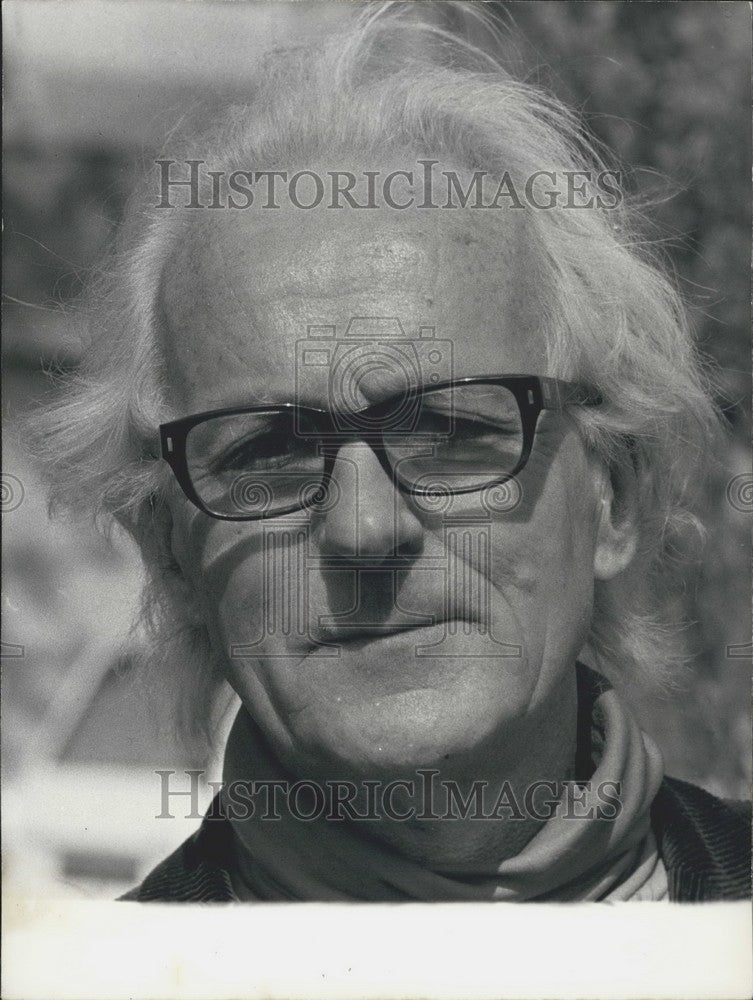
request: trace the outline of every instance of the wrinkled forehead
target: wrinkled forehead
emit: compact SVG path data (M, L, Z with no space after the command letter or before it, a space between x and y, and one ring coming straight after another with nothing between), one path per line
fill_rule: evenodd
M399 211L385 207L372 210L318 208L306 211L284 203L278 210L185 210L163 272L160 293L161 337L172 391L181 409L209 408L236 402L228 396L237 382L239 399L282 399L301 359L296 344L312 330L343 329L364 316L383 323L395 317L411 341L433 327L436 337L452 339L459 349L460 376L491 370L544 371L543 321L546 279L537 233L524 213L505 210L436 209ZM494 361L494 344L505 346L508 361Z

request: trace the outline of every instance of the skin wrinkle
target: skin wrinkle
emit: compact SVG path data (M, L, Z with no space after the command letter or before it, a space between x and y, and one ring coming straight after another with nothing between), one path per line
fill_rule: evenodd
M228 280L226 275L222 266L222 256L219 248L214 242L210 242L210 248L214 255L219 266L217 269L225 291L238 305L238 309L242 308L237 296L234 285ZM243 364L243 358L240 349L237 353L237 360L239 364ZM249 326L253 325L254 317L253 312L249 317Z
M518 788L543 777L554 781L570 772L574 751L575 707L574 661L585 638L592 597L594 549L597 543L586 454L571 421L544 413L534 452L520 479L521 505L489 521L492 560L486 576L459 553L452 558L476 588L487 587L492 634L523 647L523 658L467 658L481 635L476 628L453 639L462 655L414 657L414 632L343 647L337 660L312 654L310 640L265 635L259 657L229 660L228 647L261 635L263 531L277 532L300 521L294 514L261 523L230 524L208 519L177 494L173 500L173 552L199 602L214 648L226 656L226 674L284 766L302 778L397 778L423 766L441 766L442 776L466 782L484 778L496 787L505 779ZM434 325L437 339L453 340L456 376L508 371L547 372L536 284L542 278L534 243L518 216L495 216L494 224L473 214L436 213L429 219L408 213L309 215L290 209L268 217L235 216L233 223L196 220L196 248L185 238L165 272L164 302L173 311L170 327L184 332L171 347L174 388L187 414L244 398L288 401L294 398L296 341L305 337L308 325L336 324L341 334L351 316L399 316L410 339L421 325ZM342 551L349 559L356 523L372 587L360 609L365 621L389 623L400 609L443 617L445 603L443 522L394 489L375 456L367 447L347 444L338 455L334 470L343 494L336 508L310 519L309 551L316 556ZM378 835L415 855L440 863L513 854L535 831L535 823L460 824L421 829L381 823ZM309 610L315 622L321 613L344 613L353 602L352 576L321 568L310 571ZM392 548L395 518L406 554L393 610L380 564ZM308 257L316 274L313 294L290 288L289 261ZM360 386L363 402L381 398L391 385L381 375ZM322 383L308 386L312 405L327 405ZM365 242L384 253L369 253L369 283L358 250ZM211 240L205 239L205 226L216 227ZM219 351L216 330L228 341ZM320 284L329 273L330 295ZM457 611L472 621L470 607Z
M366 292L372 287L375 276L398 279L425 265L426 255L398 239L393 239L387 245L366 241L359 246L360 255L343 262L348 268L349 273L341 274L345 292ZM331 276L327 267L321 267L316 262L298 263L295 256L286 262L285 279L279 283L277 294L291 297L326 298L331 295ZM325 255L338 249L336 238L323 241L322 250ZM259 271L260 282L264 280L265 270L263 262ZM266 301L263 292L259 302Z

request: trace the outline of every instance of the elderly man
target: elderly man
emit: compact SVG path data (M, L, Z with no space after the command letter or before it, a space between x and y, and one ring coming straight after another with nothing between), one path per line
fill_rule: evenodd
M630 717L616 690L646 676L665 677L677 655L661 609L666 551L688 512L690 479L716 428L678 302L660 272L632 251L631 225L614 178L586 155L568 114L533 89L514 82L480 52L433 29L387 17L361 23L319 50L275 53L265 62L251 105L232 109L202 137L164 154L124 229L118 256L99 296L88 365L45 425L58 499L113 514L137 539L152 577L147 606L158 660L184 694L183 721L205 725L219 682L227 679L242 702L225 751L224 785L198 833L125 898L137 900L689 900L735 898L749 894L748 827L738 808L664 775L660 752Z

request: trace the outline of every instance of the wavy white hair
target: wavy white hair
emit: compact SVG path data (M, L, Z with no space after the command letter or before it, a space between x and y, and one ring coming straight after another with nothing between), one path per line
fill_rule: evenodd
M614 469L631 462L637 475L640 545L630 569L611 581L596 584L595 608L588 646L593 663L615 679L667 678L683 652L678 626L667 617L677 531L693 521L692 489L718 425L681 302L625 202L613 210L557 210L530 213L551 282L545 309L549 374L587 383L600 393L604 405L575 411L586 441ZM404 12L409 3L359 18L326 44L268 53L249 89L250 103L229 108L209 129L188 140L170 139L164 155L182 161L192 156L232 168L258 164L270 170L359 155L381 163L406 152L466 169L523 178L538 170L600 170L603 162L576 118L556 100L513 78L484 51ZM207 730L207 708L222 681L222 667L177 571L169 540L169 514L161 498L169 471L155 453L155 426L170 416L164 397L170 376L158 351L160 277L176 236L177 213L156 210L153 189L134 197L120 231L116 248L94 282L81 313L86 345L82 367L66 380L59 401L36 420L38 446L51 486L52 503L100 520L117 519L139 544L149 576L142 615L151 632L153 673L180 703L177 714L183 732Z

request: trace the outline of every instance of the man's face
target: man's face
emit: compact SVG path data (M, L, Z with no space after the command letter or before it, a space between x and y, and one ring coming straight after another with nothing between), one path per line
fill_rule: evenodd
M341 447L333 469L339 500L329 511L295 513L257 522L222 522L197 511L176 488L172 495L173 551L194 593L230 682L281 758L299 774L342 777L394 773L437 764L447 770L468 760L513 760L543 739L557 706L574 705L574 664L591 618L597 507L592 464L568 416L544 410L530 460L498 509L486 510L477 493L455 498L444 513L397 490L369 446L354 438ZM547 290L535 240L521 216L511 212L303 210L285 206L277 211L195 213L164 272L162 291L166 356L176 416L229 406L296 402L296 364L299 402L328 409L332 404L328 380L302 367L300 342L313 326L334 326L341 341L353 317L397 317L410 344L418 342L420 327L432 327L443 348L443 378L502 373L546 374L542 304ZM360 375L350 402L363 406L402 389L388 363ZM447 370L447 341L452 344L452 370Z

